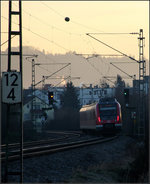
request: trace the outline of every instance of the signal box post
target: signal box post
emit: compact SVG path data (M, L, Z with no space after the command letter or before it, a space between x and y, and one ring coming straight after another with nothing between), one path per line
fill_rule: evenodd
M130 89L126 88L124 90L124 101L126 106L129 106L129 90Z
M49 105L53 105L54 100L54 96L52 91L48 91L48 95Z
M2 101L3 105L6 105L7 109L7 115L6 113L7 118L6 123L6 133L5 131L6 139L6 148L5 167L5 171L4 182L8 182L12 183L9 181L9 175L20 176L20 178L19 182L22 183L23 181L23 125L23 121L22 116L23 112L22 108L23 104L23 100L22 89L23 89L22 78L23 74L22 73L22 27L21 6L21 0L18 0L18 10L14 11L12 9L12 1L10 0L9 3L9 20L8 51L8 67L7 72L3 72L2 77ZM9 157L12 153L13 154L10 148L11 139L15 140L16 139L19 143L19 165L18 169L11 171L11 168L9 168ZM13 51L12 49L12 45L13 39L11 40L12 36L18 36L18 41L19 39L18 46L18 51ZM16 30L12 30L12 20L11 22L13 16L17 16L16 18L18 21L18 29ZM15 57L15 60L18 60L19 63L16 67L11 61L12 61L12 57ZM12 133L12 127L13 127L12 123L15 123L15 127L17 126L16 130Z

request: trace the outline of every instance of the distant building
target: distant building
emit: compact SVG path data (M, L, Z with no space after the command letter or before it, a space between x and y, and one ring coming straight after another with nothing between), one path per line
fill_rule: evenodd
M133 92L134 94L138 94L139 92L139 80L133 80ZM149 84L150 76L145 76L145 81L144 79L145 83L145 94L147 95L149 92Z
M115 95L115 88L100 88L97 86L96 86L93 88L91 84L89 87L76 87L76 88L78 95L78 96L80 103L81 106L92 103L100 100L99 99L99 98L104 97L114 97ZM57 108L60 108L61 104L60 97L63 92L64 92L65 88L63 87L58 87L52 88L51 86L50 91L53 91L54 95L55 104ZM36 95L40 97L38 98L42 98L39 96L41 95L40 92L37 92ZM46 95L46 92L45 93Z
M33 120L32 119L32 115L35 117L33 117L35 121L35 126L38 131L41 129L43 121L43 118L45 118L45 122L48 121L53 120L54 118L54 110L53 108L49 106L48 99L47 95L42 93L42 91L38 90L35 91L35 95L36 96L32 97L32 93L31 93L26 96L24 96L23 107L23 120L24 122ZM33 112L32 110L32 100L34 100Z
M85 88L81 87L80 89L79 87L79 97L80 103L82 106L85 105L95 102L98 102L100 98L105 97L114 97L115 95L115 88L102 88L96 87L92 88L92 87Z
M100 88L97 86L92 87L92 85L88 86L90 87L84 86L80 87L76 87L76 90L78 94L78 96L80 103L81 106L89 104L95 102L99 101L100 98L105 97L114 97L115 95L115 88ZM53 91L54 97L54 103L57 108L60 108L61 106L60 96L61 96L65 89L65 87L52 87L47 90L35 90L35 97L37 97L41 101L34 107L39 108L39 103L42 103L41 104L40 109L49 107L48 94L48 90L51 91ZM24 114L24 118L26 119L29 118L29 112L26 114ZM32 93L28 93L28 100L32 97ZM37 117L39 115L38 113ZM31 99L30 101L32 102ZM39 101L38 99L37 101ZM25 106L24 108L26 108ZM27 109L26 110L27 112Z

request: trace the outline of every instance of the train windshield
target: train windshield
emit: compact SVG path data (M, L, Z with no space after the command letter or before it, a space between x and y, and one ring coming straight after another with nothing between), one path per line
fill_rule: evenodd
M101 119L114 119L114 118L117 114L117 106L113 104L114 105L109 104L103 105L105 104L101 105L100 106L100 115Z

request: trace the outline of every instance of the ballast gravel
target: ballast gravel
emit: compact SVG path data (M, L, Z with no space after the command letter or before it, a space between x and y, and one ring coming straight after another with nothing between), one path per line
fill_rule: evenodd
M23 181L25 183L56 183L65 182L63 183L70 182L82 182L79 177L76 180L76 176L79 171L82 173L86 172L90 175L90 170L97 167L101 166L101 170L107 166L111 168L113 164L113 169L120 167L127 167L129 163L133 161L136 150L130 148L135 144L135 140L130 137L126 136L119 136L118 138L111 141L100 144L93 145L81 148L74 149L57 153L44 156L41 156L33 158L24 159L23 168L24 172ZM110 173L105 172L102 177L103 177L103 182L117 182L117 179L109 177ZM11 170L15 171L18 167L17 161L11 163ZM11 177L11 181L16 182L18 181L17 177ZM96 182L94 178L92 182ZM87 180L86 182L88 182L88 178Z

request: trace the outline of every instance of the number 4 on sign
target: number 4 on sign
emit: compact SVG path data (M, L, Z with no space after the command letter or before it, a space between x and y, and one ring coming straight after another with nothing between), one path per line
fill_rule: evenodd
M14 94L16 94L14 92L14 88L12 88L7 97L7 98L11 98L13 100L16 98Z
M20 103L21 101L21 73L19 72L3 72L2 77L2 102L5 103L11 103L9 104Z

